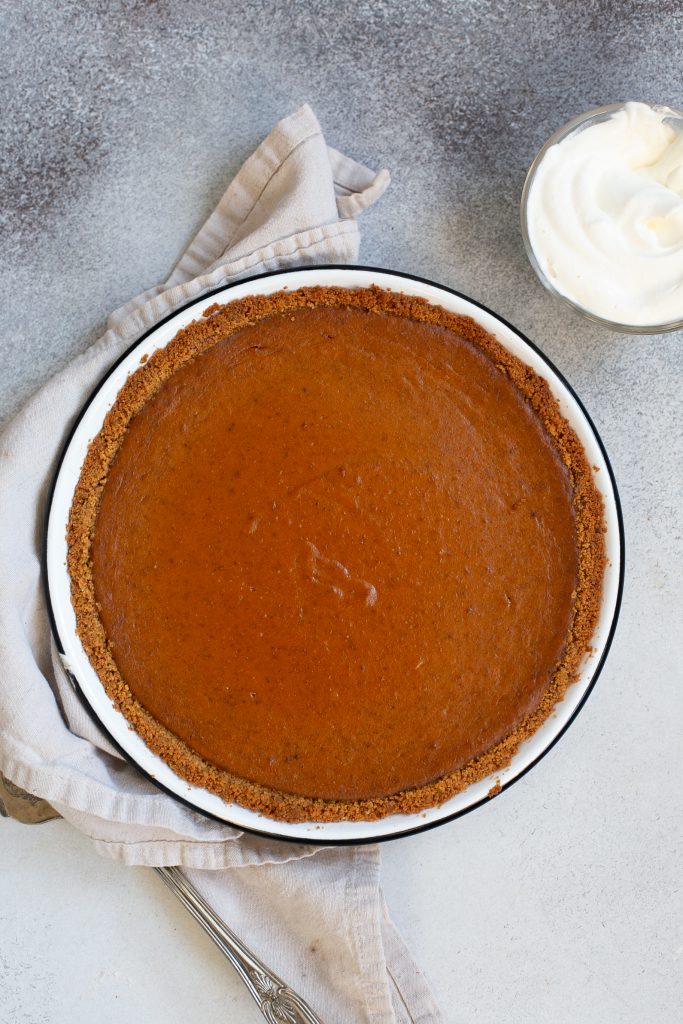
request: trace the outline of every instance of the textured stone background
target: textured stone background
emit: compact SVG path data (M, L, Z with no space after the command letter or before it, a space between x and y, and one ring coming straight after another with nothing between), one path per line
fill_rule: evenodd
M681 334L647 338L615 335L581 320L543 291L526 262L518 229L518 201L526 168L545 137L571 116L600 102L644 98L683 107L683 7L675 0L529 0L525 2L243 2L0 2L0 122L2 269L0 276L0 418L10 417L39 384L99 336L107 312L165 276L239 166L276 120L306 100L313 106L330 143L373 166L391 168L392 189L364 218L363 261L429 276L492 306L544 348L582 395L612 457L624 504L629 567L622 621L606 671L578 722L542 766L489 806L450 826L385 849L386 889L391 908L444 1006L446 1021L581 1024L673 1024L681 1020L683 959L681 611L675 558L680 558L681 432ZM257 1019L228 970L149 875L101 862L61 823L29 828L3 823L1 1023L102 1020ZM78 985L74 985L74 949L79 953Z

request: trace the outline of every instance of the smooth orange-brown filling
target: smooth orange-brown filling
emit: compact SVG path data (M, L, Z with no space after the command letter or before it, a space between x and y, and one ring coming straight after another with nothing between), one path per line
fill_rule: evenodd
M575 516L568 470L538 417L515 385L476 345L447 327L356 307L295 308L248 325L180 367L131 420L103 488L91 548L95 597L116 665L135 699L209 764L277 791L330 800L354 800L382 796L423 785L461 767L511 733L538 704L562 655L572 616L578 568Z

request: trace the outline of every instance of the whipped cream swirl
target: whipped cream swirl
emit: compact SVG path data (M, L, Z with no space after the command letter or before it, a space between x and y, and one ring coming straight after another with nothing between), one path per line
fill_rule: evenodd
M624 325L650 327L683 320L683 120L671 109L630 102L607 119L578 130L548 149L538 166L527 198L527 225L529 241L542 272L558 292L596 316Z

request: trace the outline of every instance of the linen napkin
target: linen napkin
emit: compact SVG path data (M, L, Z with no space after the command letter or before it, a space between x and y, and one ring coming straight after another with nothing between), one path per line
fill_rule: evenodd
M277 124L242 168L166 282L133 299L110 316L104 336L51 381L27 404L0 439L0 718L0 771L11 783L50 803L65 819L88 836L99 853L135 865L179 865L220 914L268 965L306 998L326 1023L430 1024L441 1019L430 992L390 920L379 885L378 847L332 849L283 843L251 837L190 810L159 791L121 757L87 715L73 691L52 642L40 578L40 546L46 494L56 458L73 418L102 374L134 340L171 311L214 287L260 272L306 264L356 261L360 239L356 216L382 195L390 180L386 170L375 173L326 145L313 111L306 105Z

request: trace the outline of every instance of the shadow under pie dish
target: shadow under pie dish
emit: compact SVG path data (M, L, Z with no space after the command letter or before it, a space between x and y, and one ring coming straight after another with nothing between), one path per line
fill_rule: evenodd
M521 745L540 730L581 670L604 608L605 506L583 444L562 413L548 383L476 320L416 295L360 283L350 271L332 271L335 283L293 286L326 273L307 271L272 279L264 295L247 290L226 305L209 303L124 380L84 456L68 518L68 568L78 637L107 695L145 743L175 775L233 805L281 822L358 823L430 812L470 786L505 772Z

